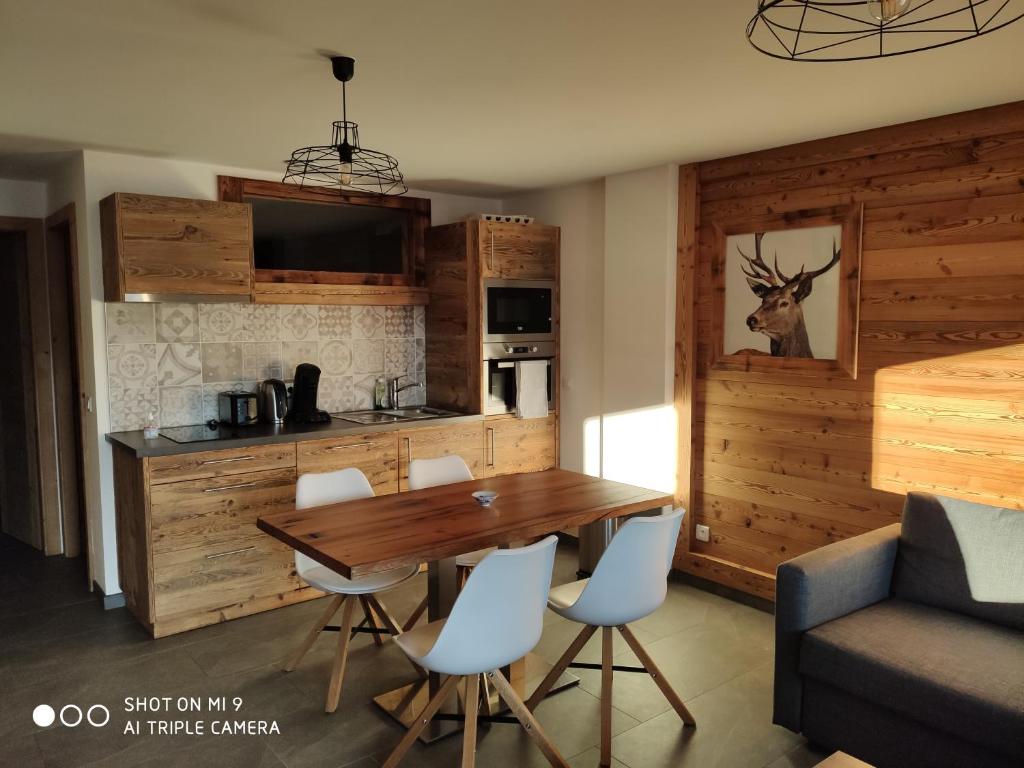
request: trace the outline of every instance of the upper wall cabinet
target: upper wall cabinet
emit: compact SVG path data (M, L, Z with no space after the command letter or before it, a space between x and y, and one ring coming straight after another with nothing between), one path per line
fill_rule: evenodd
M244 204L135 194L115 193L100 202L104 264L104 286L106 301L158 301L166 299L224 301L251 301L252 237L250 207Z
M425 304L424 237L430 222L430 200L420 198L349 193L327 188L304 188L291 184L221 176L218 181L220 200L246 204L252 207L254 255L254 300L258 303L379 304Z
M509 279L535 279L552 280L556 278L556 267L559 248L559 228L540 224L524 224L484 221L479 221L479 245L482 276Z

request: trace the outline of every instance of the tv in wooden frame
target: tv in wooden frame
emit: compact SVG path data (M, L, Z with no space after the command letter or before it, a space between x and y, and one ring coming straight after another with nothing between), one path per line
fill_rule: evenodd
M712 251L713 309L711 370L721 370L856 378L861 245L863 206L859 204L825 210L791 213L774 218L711 224L708 234Z

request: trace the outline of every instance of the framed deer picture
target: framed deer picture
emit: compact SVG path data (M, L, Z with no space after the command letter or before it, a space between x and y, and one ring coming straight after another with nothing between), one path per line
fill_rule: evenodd
M723 370L778 371L857 378L857 336L862 205L833 209L825 215L780 219L771 223L714 225L715 336L712 368Z

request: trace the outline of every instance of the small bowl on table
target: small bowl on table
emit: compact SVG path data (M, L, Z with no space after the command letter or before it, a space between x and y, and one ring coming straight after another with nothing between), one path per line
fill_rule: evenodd
M498 496L497 492L489 490L480 490L472 493L472 495L479 505L483 507L490 507L493 502Z

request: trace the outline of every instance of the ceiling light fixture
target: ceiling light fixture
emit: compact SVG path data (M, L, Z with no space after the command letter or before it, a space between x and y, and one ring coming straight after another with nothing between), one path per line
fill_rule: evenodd
M295 150L287 163L283 181L305 186L329 187L387 195L400 195L408 191L396 159L382 152L362 147L359 141L358 124L347 120L347 106L345 85L354 75L354 59L346 56L332 56L331 60L334 77L342 83L342 120L333 122L333 134L331 144L322 146L312 146Z
M772 57L795 61L850 61L894 56L942 47L990 33L1024 17L1024 0L758 0L757 12L747 25L746 36L754 48Z

